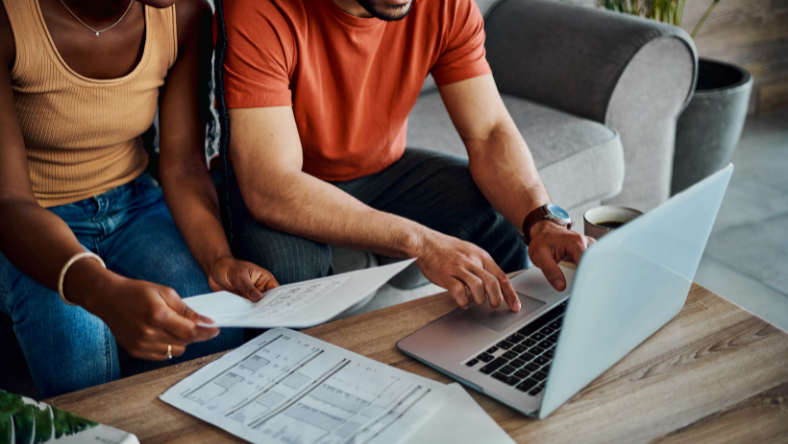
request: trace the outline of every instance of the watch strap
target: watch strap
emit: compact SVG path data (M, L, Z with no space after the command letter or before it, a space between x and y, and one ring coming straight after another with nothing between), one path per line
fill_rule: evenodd
M522 228L521 236L526 245L530 245L531 240L530 233L530 229L537 223L543 220L549 220L558 225L565 226L571 230L573 223L570 222L568 225L562 225L550 218L547 208L547 204L545 204L536 208L529 213L524 220Z
M524 220L522 228L522 237L527 246L531 243L530 233L530 229L538 222L544 220L548 218L546 210L544 205L542 205L533 210L528 214Z

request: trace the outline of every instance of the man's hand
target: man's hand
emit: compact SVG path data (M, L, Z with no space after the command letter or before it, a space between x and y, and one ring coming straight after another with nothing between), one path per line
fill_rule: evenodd
M187 306L173 289L148 282L117 277L111 284L99 289L93 298L93 303L86 307L106 323L119 343L133 356L149 360L167 360L168 345L172 346L171 355L181 356L189 343L211 340L221 332L218 328L198 326L197 323L212 324L212 320L196 313Z
M477 246L453 237L434 232L426 237L415 262L428 280L441 287L447 289L460 307L466 308L471 304L465 288L470 291L474 305L482 305L489 299L491 308L496 308L505 300L511 310L517 312L522 306L507 276L497 265L488 253Z
M242 296L253 302L257 302L263 298L263 292L270 290L279 286L279 284L271 273L267 270L252 263L238 260L231 257L223 257L215 262L211 269L211 273L209 277L209 286L215 291L220 291L225 290Z
M543 220L533 225L530 230L531 240L529 247L529 257L536 266L541 269L547 279L556 290L561 291L566 290L566 280L558 264L563 261L570 261L578 265L583 254L588 247L596 241L592 238L587 237L547 220Z

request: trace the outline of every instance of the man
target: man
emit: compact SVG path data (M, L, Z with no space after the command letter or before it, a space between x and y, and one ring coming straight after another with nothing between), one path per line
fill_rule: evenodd
M489 302L495 308L505 301L514 312L521 305L505 273L524 268L527 253L557 290L564 290L566 281L557 263L565 259L578 261L591 240L568 229L568 215L552 204L525 143L503 104L485 58L483 20L474 0L235 0L218 6L219 25L217 50L225 43L223 84L230 125L229 157L238 182L228 192L235 243L246 259L269 269L281 284L323 276L332 271L329 245L339 245L391 256L417 258L416 264L430 281L448 290L460 307ZM433 74L445 105L469 155L469 162L426 150L405 149L407 120L427 73ZM522 227L531 252L518 237L516 227Z

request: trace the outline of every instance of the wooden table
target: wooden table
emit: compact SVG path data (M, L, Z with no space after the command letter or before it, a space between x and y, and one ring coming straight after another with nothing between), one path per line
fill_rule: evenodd
M585 443L657 443L788 442L788 334L728 302L703 287L693 285L686 304L678 316L545 420L530 419L481 394L469 390L478 403L519 443ZM243 442L233 436L159 401L157 397L177 382L221 355L208 357L51 399L51 404L135 434L144 443L177 442L190 443ZM456 307L447 293L437 295L309 329L305 333L393 366L442 382L451 382L448 378L402 354L394 346L398 340Z

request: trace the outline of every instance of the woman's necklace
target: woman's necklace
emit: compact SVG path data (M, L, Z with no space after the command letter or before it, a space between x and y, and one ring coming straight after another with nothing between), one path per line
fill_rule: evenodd
M65 3L64 0L60 0L63 5L68 12L80 23L87 28L94 32L98 37L100 33L107 31L113 28L120 23L127 14L131 7L135 0L130 0L129 5L124 13L117 22L110 26L106 28L101 30L97 30L91 27L84 22L75 14L71 11Z

